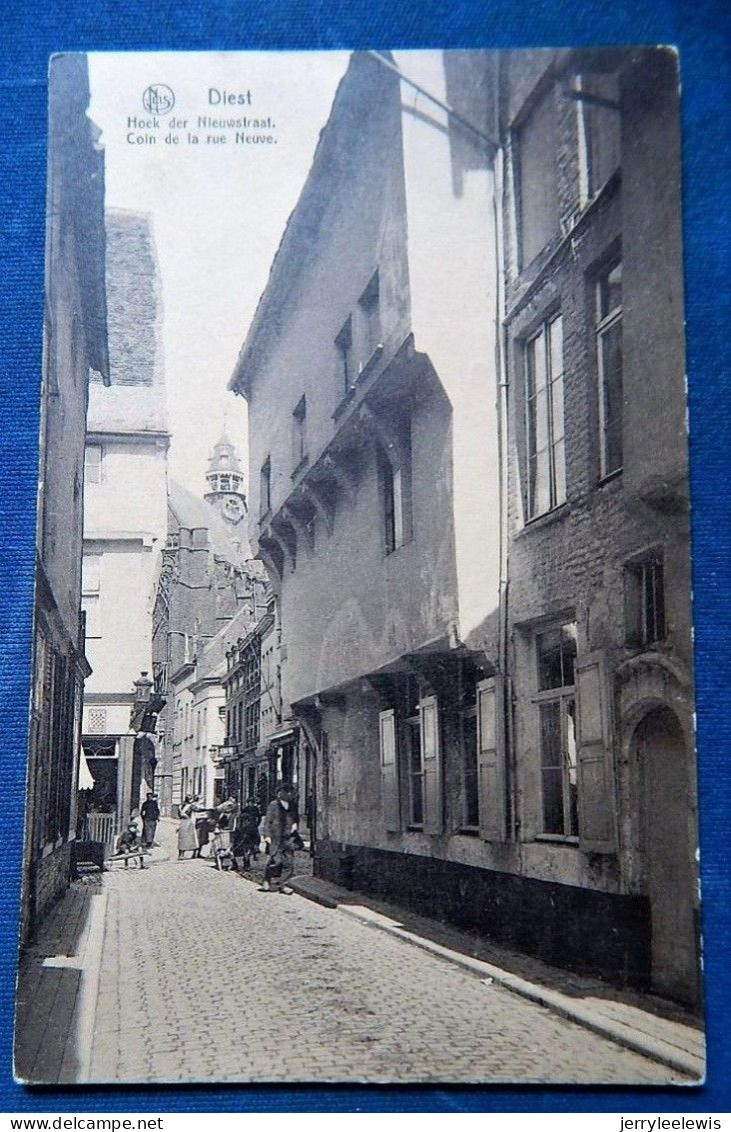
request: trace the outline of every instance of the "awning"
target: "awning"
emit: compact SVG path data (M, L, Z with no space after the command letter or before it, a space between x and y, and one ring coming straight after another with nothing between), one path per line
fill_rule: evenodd
M294 741L297 737L299 729L296 724L273 734L268 737L267 741L270 748L279 746L288 742Z
M95 784L95 780L90 770L84 753L82 751L80 755L79 769L78 790L93 790Z

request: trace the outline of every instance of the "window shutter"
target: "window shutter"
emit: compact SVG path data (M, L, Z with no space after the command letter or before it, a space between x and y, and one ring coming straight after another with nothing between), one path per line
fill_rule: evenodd
M420 702L420 719L424 792L424 832L434 835L443 832L443 803L441 758L437 696L429 696Z
M480 835L485 841L506 841L506 797L503 698L503 680L500 675L479 682L477 689L477 723L479 810Z
M588 852L613 853L617 846L612 731L612 704L603 653L590 653L575 664L577 724L579 834L580 849Z
M399 789L396 745L395 714L393 709L379 713L379 720L382 807L386 831L398 832L401 827Z
M394 529L394 538L395 548L402 546L404 542L404 521L402 487L402 469L399 467L392 470L393 499L394 517L393 523Z

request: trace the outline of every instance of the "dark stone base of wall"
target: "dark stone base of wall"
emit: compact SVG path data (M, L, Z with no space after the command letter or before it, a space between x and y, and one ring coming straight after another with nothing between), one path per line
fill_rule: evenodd
M72 868L72 842L67 842L47 856L39 859L35 866L35 905L32 911L31 931L35 932L40 923L53 905L63 894L69 886Z
M645 897L612 894L464 865L440 859L325 841L317 842L313 874L335 884L385 899L421 914L477 933L499 944L535 956L545 962L620 984L646 988L650 978L650 907Z

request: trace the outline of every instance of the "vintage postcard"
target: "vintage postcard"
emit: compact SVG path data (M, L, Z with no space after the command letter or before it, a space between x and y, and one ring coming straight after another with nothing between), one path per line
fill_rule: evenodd
M46 302L34 640L14 1074L27 1084L221 1082L697 1084L706 1073L701 998L681 217L678 58L670 48L59 55L50 61Z

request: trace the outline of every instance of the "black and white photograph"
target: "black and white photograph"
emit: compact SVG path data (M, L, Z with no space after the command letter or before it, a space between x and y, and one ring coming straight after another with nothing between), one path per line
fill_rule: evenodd
M305 1084L697 1085L705 1080L699 875L681 198L680 57L670 46L537 49L56 54L49 65L45 304L31 693L14 1059L15 1080L30 1085Z

